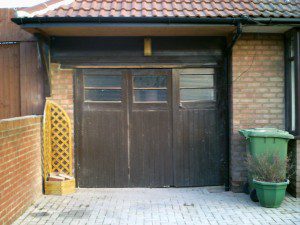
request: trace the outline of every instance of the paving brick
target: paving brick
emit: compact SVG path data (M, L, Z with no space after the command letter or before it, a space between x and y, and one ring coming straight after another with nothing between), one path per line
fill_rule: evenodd
M36 224L40 225L49 224L68 224L75 225L84 224L93 225L91 224L130 225L172 225L176 224L181 225L224 224L292 224L297 224L300 220L300 199L287 196L281 207L277 209L266 209L251 201L247 195L240 193L224 192L222 188L218 187L211 193L209 188L183 188L149 189L140 188L132 189L78 189L76 193L68 196L44 196L25 212L14 224Z

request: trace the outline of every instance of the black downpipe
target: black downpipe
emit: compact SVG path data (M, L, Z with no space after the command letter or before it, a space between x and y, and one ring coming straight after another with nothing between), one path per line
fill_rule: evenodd
M237 30L230 44L226 47L225 54L227 55L231 52L233 47L241 35L242 33L242 27L241 23L238 23L237 26Z
M230 182L231 178L230 167L231 162L230 157L230 153L231 139L230 141L232 127L231 126L231 121L230 123L232 112L232 60L232 49L235 44L240 37L242 33L242 24L238 22L236 32L232 40L227 46L225 50L225 60L224 64L226 73L227 74L226 78L227 86L226 84L227 92L227 121L226 125L227 135L227 144L226 163L227 161L226 168L225 187L225 191L229 191L230 189Z

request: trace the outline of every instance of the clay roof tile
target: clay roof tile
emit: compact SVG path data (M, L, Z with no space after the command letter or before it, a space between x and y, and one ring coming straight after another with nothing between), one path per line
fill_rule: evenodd
M19 17L88 17L106 17L110 16L115 17L235 17L245 15L256 17L295 17L300 18L300 5L299 0L51 0L33 7L19 9L17 13Z

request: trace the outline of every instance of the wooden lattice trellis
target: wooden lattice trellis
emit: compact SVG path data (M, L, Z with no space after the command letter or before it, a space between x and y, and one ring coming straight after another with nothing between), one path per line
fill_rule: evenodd
M46 102L44 114L43 132L44 150L43 158L44 166L44 180L46 181L49 174L54 172L64 173L73 176L72 163L72 148L71 123L69 118L66 112L58 105L52 101L48 100Z

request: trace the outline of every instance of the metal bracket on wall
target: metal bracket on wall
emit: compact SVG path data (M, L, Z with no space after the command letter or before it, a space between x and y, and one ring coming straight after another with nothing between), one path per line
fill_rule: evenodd
M2 41L4 42L0 42L0 45L11 45L16 44L19 42L11 41Z

